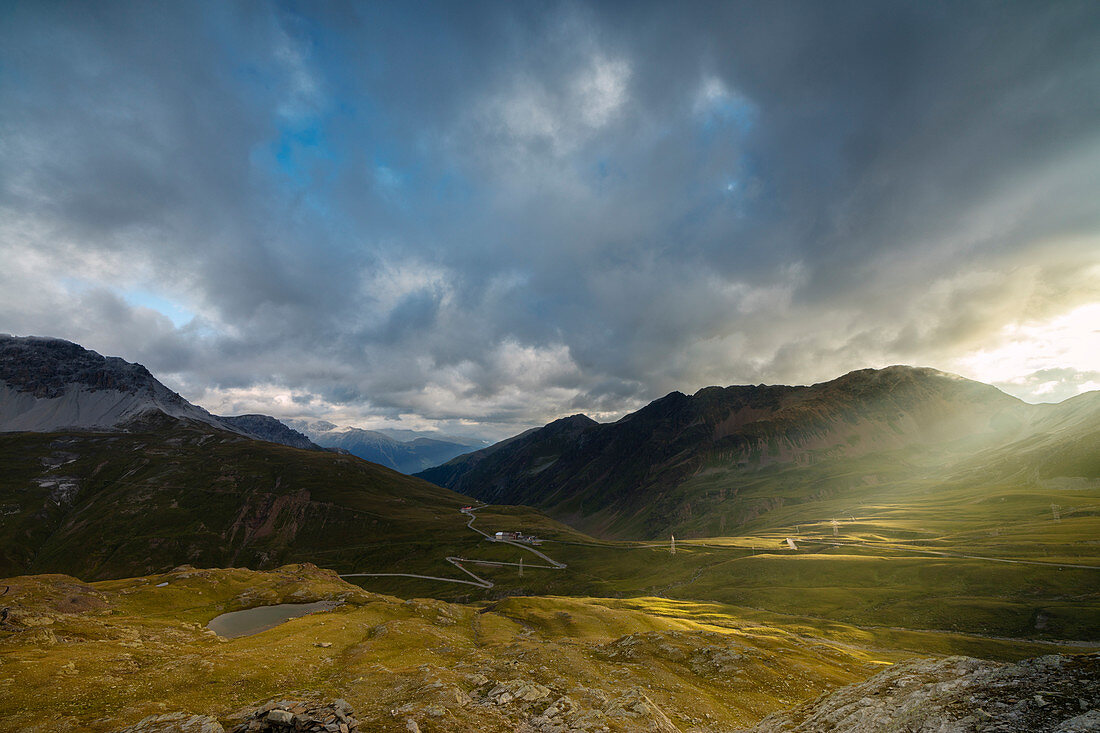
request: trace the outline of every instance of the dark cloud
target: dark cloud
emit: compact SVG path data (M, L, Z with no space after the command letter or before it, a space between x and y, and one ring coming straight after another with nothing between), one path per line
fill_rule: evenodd
M205 406L318 416L363 423L376 418L506 434L567 412L620 413L673 389L689 391L710 383L819 381L850 369L902 361L958 369L974 354L1002 347L1008 325L1040 322L1099 299L1100 200L1100 8L1094 3L701 3L179 4L173 3L11 4L0 28L0 213L0 330L61 336L144 363ZM173 323L158 301L195 315L189 323ZM1049 384L1023 378L1014 383L1022 395Z

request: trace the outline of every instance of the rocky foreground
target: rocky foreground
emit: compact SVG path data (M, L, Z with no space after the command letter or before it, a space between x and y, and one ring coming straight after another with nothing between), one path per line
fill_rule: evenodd
M893 731L920 733L1020 732L1080 733L1100 730L1100 653L1075 656L1052 655L1026 660L1016 664L1000 664L961 656L936 660L918 659L898 664L861 683L849 685L790 711L776 712L751 729L752 733L871 733Z
M353 709L344 699L338 699L330 703L313 700L283 700L271 701L257 708L239 711L230 717L238 723L230 728L229 733L358 733L360 728ZM226 729L217 719L210 716L176 713L148 716L137 723L123 729L118 733L225 733Z
M426 599L405 600L369 593L318 567L302 563L268 571L182 567L154 576L89 583L57 574L0 579L0 733L49 733L66 730L96 733L345 733L386 730L395 733L728 733L764 721L756 731L1075 731L1096 729L1099 655L1046 657L1014 665L964 659L907 662L913 651L881 648L869 631L833 626L828 637L811 635L807 626L783 627L727 613L715 606L659 598L603 599L516 597L471 606ZM331 608L249 635L223 639L205 625L221 613L265 605L330 601ZM928 644L984 644L979 650L1015 657L1050 647L929 635L918 637Z
M1012 664L1001 664L965 657L953 657L937 660L919 659L899 664L862 683L846 686L797 708L773 714L751 729L748 733L894 733L1010 733L1082 733L1100 730L1100 654L1073 656L1050 655ZM281 700L236 713L230 733L355 733L359 728L352 709L343 699L328 703ZM516 729L524 733L563 733L603 728L591 715L578 715L584 708L568 698L552 700L547 687L518 682L493 686L484 693L484 704L500 706L515 701L529 703L533 714ZM225 733L225 729L212 717L174 713L149 717L119 733ZM676 733L681 730L643 694L635 690L635 697L616 700L617 717L633 721L624 729ZM421 733L419 725L411 718L405 718L405 730Z

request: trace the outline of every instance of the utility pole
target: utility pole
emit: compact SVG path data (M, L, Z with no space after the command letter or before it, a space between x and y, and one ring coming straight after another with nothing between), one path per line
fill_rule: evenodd
M523 578L523 558L521 555L519 562L519 576Z

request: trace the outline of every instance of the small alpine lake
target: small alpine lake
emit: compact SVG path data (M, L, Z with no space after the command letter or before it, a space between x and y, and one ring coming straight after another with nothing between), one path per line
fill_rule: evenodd
M290 603L262 606L221 614L210 621L206 626L220 637L230 639L255 634L270 629L288 620L320 611L330 610L341 604L335 601L317 601L309 603Z

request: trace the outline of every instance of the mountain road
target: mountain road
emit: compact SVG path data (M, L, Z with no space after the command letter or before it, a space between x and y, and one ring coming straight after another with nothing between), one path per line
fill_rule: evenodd
M472 525L477 518L473 508L459 510L470 519L465 526L484 537L489 541L512 545L535 555L549 564L528 565L521 563L466 558L455 556L448 556L444 559L474 580L406 573L356 573L340 574L340 578L367 577L404 577L470 585L486 589L494 587L493 582L474 573L465 567L462 563L474 563L479 565L500 567L507 566L516 566L528 569L543 569L562 570L568 566L551 558L547 555L523 543L505 539L498 539Z

